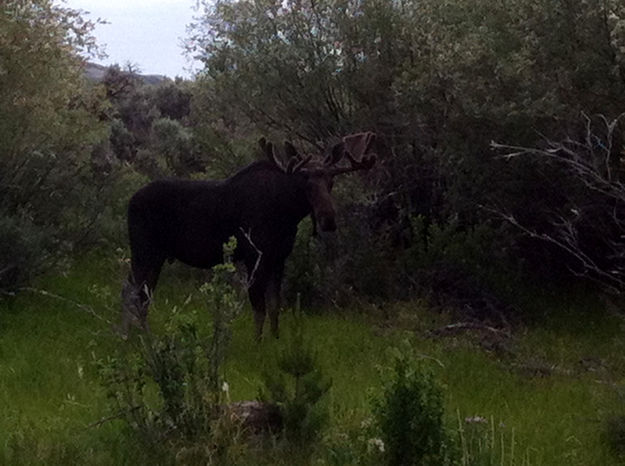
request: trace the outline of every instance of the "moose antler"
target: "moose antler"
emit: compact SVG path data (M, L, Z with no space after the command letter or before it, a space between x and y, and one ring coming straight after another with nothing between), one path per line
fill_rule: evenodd
M274 145L263 137L259 140L259 144L262 150L271 162L272 162L279 168L287 174L291 174L299 171L312 159L311 155L303 157L299 154L293 144L288 141L285 142L285 151L289 159L286 166L281 162Z
M377 136L372 132L364 132L346 136L337 144L333 147L331 152L324 161L324 171L333 176L344 173L360 170L367 170L373 167L376 161L376 155L370 152ZM344 157L346 157L350 163L350 167L332 167Z
M258 142L268 159L284 172L290 174L301 171L310 174L328 175L333 176L360 170L369 170L376 162L376 155L371 151L377 136L372 132L363 132L345 136L339 143L335 144L321 166L317 165L308 169L304 167L312 160L312 155L302 157L292 143L286 141L284 146L288 161L285 165L280 159L273 144L262 138ZM345 157L351 164L345 168L336 166Z

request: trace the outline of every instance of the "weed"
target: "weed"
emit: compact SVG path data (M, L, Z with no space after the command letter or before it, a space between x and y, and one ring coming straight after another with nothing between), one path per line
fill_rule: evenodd
M457 415L458 421L457 433L460 446L460 466L500 466L511 465L528 466L532 464L529 448L521 449L515 436L515 430L506 431L506 426L502 423L496 424L492 416L489 420L480 416L468 417L462 420L459 411Z

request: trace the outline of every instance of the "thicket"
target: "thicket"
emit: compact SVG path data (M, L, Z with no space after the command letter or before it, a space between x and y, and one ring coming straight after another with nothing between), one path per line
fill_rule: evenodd
M456 269L496 288L506 288L505 281L522 276L540 282L572 283L570 271L593 278L619 292L623 286L600 275L611 274L616 241L622 231L610 214L620 217L622 198L596 196L594 161L574 178L567 166L534 157L520 157L510 162L505 151L493 150L491 142L550 151L550 141L580 141L567 156L585 158L585 141L602 148L611 165L612 184L622 183L622 123L610 127L610 142L587 126L582 115L602 114L609 123L625 109L624 12L620 2L514 1L495 3L484 0L429 1L323 0L312 2L260 0L249 2L225 0L203 3L204 13L193 32L190 50L205 63L195 85L202 102L194 109L194 131L222 141L247 141L250 146L261 133L277 140L288 137L312 151L322 151L329 138L360 130L373 130L380 138L378 167L358 180L337 185L342 217L336 257L306 261L315 245L306 249L308 256L293 259L305 267L292 273L300 285L303 279L327 295L341 283L340 292L372 298L398 297L410 292L423 270L404 266L422 261L422 253L440 258L432 265L442 270ZM565 233L562 212L579 211L585 213L594 212L572 228L580 250L571 251L563 241L552 241ZM595 269L580 261L579 251L590 257ZM316 273L313 263L327 261ZM422 219L422 228L414 228L416 218Z
M174 81L166 80L158 84L147 84L131 65L123 69L116 65L108 68L101 82L110 105L106 115L111 127L111 133L101 157L112 165L124 163L151 179L167 176L188 176L192 173L204 171L205 167L200 153L196 150L188 122L191 103L191 95L190 84L178 78Z
M131 193L151 178L173 175L185 175L204 169L198 164L189 129L183 122L190 109L191 94L186 83L167 80L157 86L146 86L133 69L123 70L118 66L110 67L101 82L90 81L85 78L86 60L101 57L92 32L95 24L84 19L80 12L47 0L11 1L3 3L0 13L0 292L10 294L41 272L63 264L84 249L103 243L110 247L122 247L125 243L125 209Z

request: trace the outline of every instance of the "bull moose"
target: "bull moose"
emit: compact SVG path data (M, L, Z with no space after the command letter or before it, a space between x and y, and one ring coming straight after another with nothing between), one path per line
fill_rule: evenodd
M223 261L222 245L233 235L238 241L233 260L244 262L248 273L248 294L254 313L256 336L261 338L266 311L266 297L272 333L277 337L281 283L286 259L292 250L299 222L310 214L315 230L332 231L336 230L335 213L331 193L334 177L339 174L369 169L375 164L376 156L372 152L375 134L367 132L349 135L329 148L325 159L300 155L291 142L284 143L288 162L282 163L274 145L263 138L259 142L266 159L253 162L228 179L217 181L199 181L172 179L154 181L137 191L130 200L128 210L128 227L131 255L131 271L122 291L122 334L126 336L131 323L147 328L147 313L150 299L165 260L178 260L194 267L209 268ZM339 163L347 158L348 165Z

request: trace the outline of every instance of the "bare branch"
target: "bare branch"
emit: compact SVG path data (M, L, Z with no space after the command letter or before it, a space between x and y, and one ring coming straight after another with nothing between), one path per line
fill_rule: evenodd
M241 226L239 229L244 237L253 248L257 254L257 258L254 266L252 270L249 274L247 280L246 286L249 288L254 283L255 275L260 265L263 253L254 243L251 238L251 230L245 231Z
M592 117L582 113L585 131L584 139L578 140L567 138L560 142L546 141L546 148L541 149L491 143L492 148L503 153L500 157L509 160L522 156L530 156L542 161L552 162L561 166L574 182L570 190L559 193L567 200L560 213L551 220L553 230L541 233L520 223L512 214L490 209L529 236L554 244L579 262L584 272L572 272L585 276L602 284L612 292L625 292L625 185L621 179L625 173L625 161L623 157L615 158L615 132L621 130L619 125L625 113L610 121L603 115Z
M104 322L111 324L111 321L101 316L91 307L69 298L64 297L50 292L48 291L31 287L21 287L16 291L26 291L48 297L71 304L76 307ZM4 293L8 295L12 295L15 293Z

